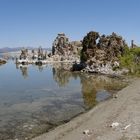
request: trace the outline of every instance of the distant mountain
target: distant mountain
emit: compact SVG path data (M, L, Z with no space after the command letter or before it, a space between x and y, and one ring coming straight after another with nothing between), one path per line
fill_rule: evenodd
M18 47L20 48L15 48L3 47L5 48L0 48L0 53L10 52L14 51L18 51L22 48Z
M20 51L23 47L9 48L11 47L3 47L5 48L0 48L0 53L13 52ZM26 48L30 50L35 49L36 49L38 48L28 47L24 47ZM51 48L42 48L47 51L51 51Z

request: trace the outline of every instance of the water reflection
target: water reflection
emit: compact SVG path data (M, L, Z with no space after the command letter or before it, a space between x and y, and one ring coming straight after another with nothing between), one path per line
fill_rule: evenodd
M113 91L119 90L125 86L125 82L123 85L121 81L121 80L116 79L114 78L110 78L106 76L102 75L96 75L82 74L77 72L73 72L65 71L63 68L67 66L64 64L60 64L62 65L54 65L52 70L53 72L53 77L56 82L57 82L60 87L62 86L66 86L70 82L71 78L74 78L75 80L79 78L80 79L81 87L81 91L83 96L83 100L84 102L85 108L90 108L97 104L96 103L105 99L109 97Z
M94 83L93 78L89 78L91 77L84 75L86 74L81 74L77 72L72 72L66 71L65 72L64 67L68 67L64 64L60 64L62 65L57 66L59 65L53 65L52 72L53 70L53 77L54 79L60 87L62 86L66 87L65 86L69 84L69 83L72 78L76 80L77 79L79 78L80 80L81 86L81 90L83 97L85 108L89 108L93 107L96 103L96 95L97 91L95 87L94 88Z
M30 65L28 65L16 64L16 69L21 71L22 76L26 79L27 77L28 79L29 73L28 75L28 70ZM35 68L36 66L40 73L41 72L42 72L45 67L46 69L47 65L35 65L34 64Z
M80 79L81 79L82 91L84 102L84 103L87 108L91 108L92 107L98 102L106 99L111 96L112 96L112 93L119 90L125 86L127 84L120 82L122 81L114 78L110 78L106 76L102 75L91 75L85 74L83 75L82 75Z
M16 64L16 69L20 69L21 73L24 78L27 78L28 76L28 65L24 65Z
M94 106L98 102L103 100L107 98L112 95L109 93L113 93L113 91L115 91L119 90L125 86L126 84L124 83L122 84L121 80L113 78L110 78L106 76L102 75L96 75L84 74L77 72L72 72L64 70L67 67L69 67L69 64L57 63L57 64L55 63L51 65L52 69L52 73L54 81L58 84L59 87L65 87L69 84L72 79L76 80L79 79L81 84L81 91L83 98L84 104L84 108L88 109ZM20 70L23 77L26 78L28 77L28 72L29 66L27 65L16 65L16 68ZM36 66L41 73L45 68L46 70L47 65L39 65L37 66Z
M84 102L86 108L90 108L94 106L96 103L96 98L97 88L96 90L94 83L95 85L94 80L94 79L84 75L80 77L82 78L81 79L82 91Z
M86 109L90 109L92 107L97 103L111 96L111 93L116 90L118 90L124 86L123 82L120 80L115 78L111 78L101 75L92 75L66 71L64 69L70 65L68 64L56 64L36 66L37 65L16 65L16 67L11 63L7 63L0 71L0 133L0 139L4 140L17 139L22 140L26 138L30 139L35 136L45 132L51 128L57 125L67 121L80 113L83 113Z
M65 70L63 69L69 67L70 64L65 64L61 63L59 64L53 64L53 66L52 71L54 80L57 82L60 87L64 87L69 83L71 78L74 78L76 80L79 76L79 74L77 73L73 73Z

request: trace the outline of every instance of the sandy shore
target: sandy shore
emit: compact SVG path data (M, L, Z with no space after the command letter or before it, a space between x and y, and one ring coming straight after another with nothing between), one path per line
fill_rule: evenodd
M58 127L50 132L33 139L34 140L140 140L140 79L135 79L129 86L118 92L118 97L109 100L101 103L94 108L88 112L77 117L68 123ZM111 127L110 125L115 122L119 123L118 124L118 126ZM89 134L83 134L84 129L85 130L89 130Z

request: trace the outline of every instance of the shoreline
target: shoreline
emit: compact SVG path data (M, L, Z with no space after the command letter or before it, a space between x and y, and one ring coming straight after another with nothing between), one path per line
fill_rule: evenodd
M89 111L85 113L80 115L69 122L60 126L57 127L53 130L49 132L32 139L33 140L72 140L70 139L77 140L129 140L131 139L136 140L140 140L140 118L139 120L140 112L140 107L139 109L140 103L140 80L138 77L137 79L133 79L131 83L126 87L117 93L118 98L113 98L106 101L102 102ZM113 122L117 122L119 125L114 128L110 127ZM84 130L89 130L90 134L83 134Z

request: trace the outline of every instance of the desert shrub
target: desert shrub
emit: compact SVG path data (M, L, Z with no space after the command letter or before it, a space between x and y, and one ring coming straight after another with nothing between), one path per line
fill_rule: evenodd
M120 57L120 64L121 68L125 68L124 67L129 69L130 73L133 74L140 75L140 48L139 47L137 48L132 48L128 49L126 48L124 55Z

